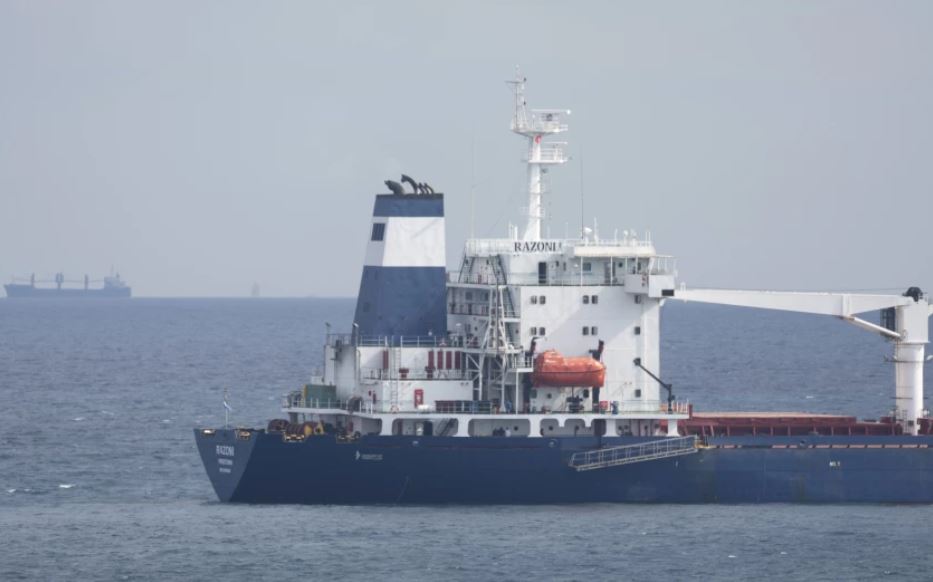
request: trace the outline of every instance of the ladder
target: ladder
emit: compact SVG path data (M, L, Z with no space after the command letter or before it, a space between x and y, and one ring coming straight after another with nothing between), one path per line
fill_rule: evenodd
M402 346L390 346L389 360L390 398L390 410L399 410L400 386L400 374Z
M697 453L696 436L687 436L661 439L642 443L578 452L571 455L568 465L577 471L584 471L624 465L692 454Z

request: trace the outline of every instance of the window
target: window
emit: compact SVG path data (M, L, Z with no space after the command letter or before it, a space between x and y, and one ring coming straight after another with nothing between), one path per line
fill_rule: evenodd
M533 296L530 297L530 302L532 305L537 304L538 297L533 295Z
M592 326L590 329L590 335L596 336L597 334L598 336L598 327L596 326Z
M581 298L583 299L583 304L589 304L589 299L591 298L587 295L585 295Z
M591 303L595 305L596 304L598 304L598 295L593 295L591 298Z
M642 296L640 295L635 295L634 298L634 302L637 304L641 304L642 302Z
M588 326L584 326L582 329L582 335L587 336L589 335L589 328Z
M538 334L538 328L536 327L531 327L530 330L530 335L533 336L537 336Z
M641 391L640 389L636 389L634 393L634 394L636 398L640 398L641 396Z
M641 328L640 326L636 326L634 329L635 336L636 335L641 335Z
M473 297L473 295L472 291L466 291L465 293L465 297L466 301L472 301Z
M545 327L540 327L539 329L539 333L541 336L545 336L546 335L546 331Z
M371 238L372 241L383 241L385 232L385 223L373 223Z
M590 262L584 262L582 265L582 270L585 272L591 272L592 270L592 263Z
M538 302L542 305L546 304L546 296L542 296L544 295L540 296Z

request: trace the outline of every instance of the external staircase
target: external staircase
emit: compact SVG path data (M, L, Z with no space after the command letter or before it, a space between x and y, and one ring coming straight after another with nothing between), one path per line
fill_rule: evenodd
M612 447L574 453L570 458L568 465L577 471L583 471L607 468L617 466L693 454L697 452L696 436L687 436L661 439L642 443Z

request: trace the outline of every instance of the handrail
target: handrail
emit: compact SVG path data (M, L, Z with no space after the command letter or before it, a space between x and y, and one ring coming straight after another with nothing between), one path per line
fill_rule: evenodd
M541 416L575 414L604 417L625 417L629 415L642 415L655 412L667 414L666 403L659 403L658 407L639 406L629 409L618 407L614 413L611 408L595 410L584 410L574 414L564 409L535 409L517 412L496 405L491 401L453 400L441 400L423 409L417 410L413 408L409 409L393 410L389 402L379 402L375 405L367 399L305 399L302 391L294 391L285 396L283 402L283 409L304 408L334 410L342 410L350 412L415 414L431 413L467 415L498 415ZM673 414L689 414L689 402L674 402ZM450 373L451 380L462 375L465 379L469 375L456 370L443 370ZM439 375L435 372L435 378L445 379Z
M667 438L640 443L574 453L570 458L568 465L578 471L596 469L696 453L696 436L692 436Z

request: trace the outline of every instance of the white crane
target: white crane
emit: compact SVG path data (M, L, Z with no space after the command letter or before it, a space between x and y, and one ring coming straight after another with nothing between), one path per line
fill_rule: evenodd
M877 332L894 343L895 385L895 417L902 425L905 433L917 435L918 421L924 414L923 366L930 358L925 357L925 346L928 342L928 319L933 313L933 307L918 288L912 287L903 295L760 291L709 289L687 289L683 287L675 292L674 298L680 300L834 316L867 330ZM877 325L856 317L861 312L894 309L894 320L887 326Z

